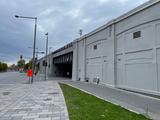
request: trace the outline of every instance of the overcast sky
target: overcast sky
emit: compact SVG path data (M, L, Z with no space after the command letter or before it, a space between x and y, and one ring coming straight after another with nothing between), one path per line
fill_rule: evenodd
M27 48L33 45L34 20L18 19L14 18L14 15L33 16L39 17L38 18L37 44L37 46L43 52L45 48L45 33L48 32L49 34L49 46L53 47L52 51L70 42L79 37L78 30L83 28L83 34L87 33L115 18L126 12L149 0L0 0L0 60L4 60L10 63L14 63L18 60L20 55L22 55L27 58L32 56L32 49Z

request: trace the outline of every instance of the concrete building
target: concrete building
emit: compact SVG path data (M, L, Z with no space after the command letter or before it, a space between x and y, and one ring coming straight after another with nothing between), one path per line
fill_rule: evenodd
M51 53L47 56L47 75L50 76L61 77L65 77L72 78L72 68L73 52L73 44L72 42L59 49ZM46 57L42 57L44 58L39 59L37 63L38 72L41 74L44 74L45 73L45 69Z
M107 86L115 87L123 89L135 91L157 95L160 95L160 13L159 15L160 7L160 0L150 0L150 1L113 20L91 32L87 34L67 45L48 55L49 60L48 73L51 76L72 77L72 80L77 80L96 83L103 84ZM43 58L38 61L39 67L39 73L44 73L43 63L45 58Z

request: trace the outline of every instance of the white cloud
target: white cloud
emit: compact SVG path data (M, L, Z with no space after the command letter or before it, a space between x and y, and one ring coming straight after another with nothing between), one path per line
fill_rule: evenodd
M39 23L38 28L38 30L43 33L46 32L45 28L41 25Z
M111 1L112 0L99 0L99 2L104 3Z
M102 3L112 2L114 1L112 0L97 0ZM114 2L120 2L124 3L129 1L131 0L115 0Z
M39 14L41 15L39 16L46 16L52 13L53 11L54 10L50 8L48 9L47 9Z
M120 2L124 3L129 1L131 0L117 0Z
M76 18L80 16L81 14L81 10L79 8L76 8L72 9L72 10L68 12L68 15L73 18Z
M138 5L148 0L82 0L74 0L76 1L70 0L34 0L36 1L30 0L0 0L0 11L4 11L0 13L1 18L0 21L0 30L1 34L0 39L0 52L6 55L8 59L10 59L14 61L18 58L19 54L23 54L25 56L31 56L31 51L25 46L32 46L33 42L33 38L34 22L29 20L18 20L13 17L15 14L27 16L37 16L38 18L37 46L43 51L45 42L45 37L44 33L49 31L49 38L50 46L55 46L57 48L73 40L78 36L79 38L78 31L81 27L86 34L99 26L104 24L108 21L132 9ZM124 4L127 3L127 5Z

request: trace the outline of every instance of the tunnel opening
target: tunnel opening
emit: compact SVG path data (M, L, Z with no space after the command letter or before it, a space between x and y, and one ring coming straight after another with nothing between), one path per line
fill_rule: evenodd
M69 53L68 53L64 55L63 55L53 58L53 65L54 65L56 69L54 71L55 76L57 77L61 77L72 78L72 66L73 56L73 52Z

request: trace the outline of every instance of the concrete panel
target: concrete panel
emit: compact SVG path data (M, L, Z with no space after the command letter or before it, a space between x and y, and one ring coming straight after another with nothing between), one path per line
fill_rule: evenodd
M91 81L95 78L99 77L100 79L100 83L111 86L113 86L114 82L114 40L109 37L103 40L97 40L93 39L93 42L87 45L86 50L87 68L86 76L90 79L91 79ZM94 48L96 45L96 49ZM92 69L95 68L96 70ZM97 68L94 67L96 66ZM88 38L87 39L88 41Z
M153 73L155 70L154 66L150 63L137 63L133 64L126 64L125 67L125 71L127 84L128 88L135 89L137 89L147 91L157 91L157 82L155 73Z
M78 45L78 79L82 80L83 82L85 79L85 44L84 40L83 40L79 42Z
M99 77L101 82L102 80L102 59L100 58L97 58L93 59L87 60L87 68L86 66L87 69L86 74L87 72L87 77L88 77L90 82L93 82L93 79L98 77L98 79Z
M146 26L139 27L131 30L126 33L125 34L124 38L125 48L125 52L128 52L136 50L140 50L149 49L153 47L153 39L152 41L154 33L152 32L153 30L153 26L151 25L144 25ZM141 33L141 37L137 38L134 39L133 36L134 33L138 31L142 32Z
M151 23L145 24L141 26L136 27L121 34L117 36L117 86L123 88L138 91L144 92L157 93L158 92L158 88L157 84L159 84L157 81L157 74L155 62L155 57L156 57L154 48L158 42L158 38L156 41L155 38L155 25L157 32L159 29L155 24L157 23L152 22ZM141 31L141 33L140 37L136 38L133 37L133 33L137 32L135 31Z
M110 81L109 78L109 73L110 75L109 70L109 66L108 68L109 65L108 64L107 57L103 57L102 60L102 82L100 83L105 84L112 84L108 81Z
M158 70L157 68L158 72L157 70L158 76L158 90L160 93L160 49L157 49L157 66Z
M151 50L146 50L148 51L136 52L126 54L125 58L127 63L130 63L138 61L138 62L142 60L142 63L147 60L152 60L153 58L153 51Z
M119 87L125 88L133 90L148 91L153 92L157 92L157 81L156 72L156 68L152 62L153 58L153 51L151 50L150 51L146 51L131 53L127 54L126 53L124 58L123 55L121 55L117 56L117 83Z
M117 58L117 84L116 82L117 85L116 86L120 87L124 87L125 83L124 70L123 57L123 55L118 55Z
M105 56L104 49L105 51L104 46L106 47L104 44L106 43L104 42L103 41L104 45L103 43L102 45L102 41L98 41L96 42L95 42L91 44L90 43L87 47L87 51L86 49L87 53L87 56L86 54L87 59L90 58L100 57ZM94 47L95 46L98 48L94 49Z
M156 25L156 45L160 45L160 23L159 23L157 24Z
M40 60L40 65L39 72L40 74L44 74L45 72L45 67L43 66L43 62L45 59L44 58Z
M129 17L125 19L124 20L117 23L116 26L116 34L119 34L129 29L131 29L131 28L141 24L145 23L149 21L154 21L152 20L160 19L160 15L159 12L156 11L160 11L160 3L159 3L155 4L155 5L148 8Z
M73 61L72 74L72 79L73 81L78 80L78 45L76 41L73 45Z
M118 36L117 36L116 40L117 42L117 46L116 53L119 54L123 53L124 45L124 41L123 34L122 34Z
M48 76L51 77L56 77L57 75L56 76L57 71L57 67L53 64L53 56L49 56L48 59L47 73Z
M90 44L99 40L103 40L107 39L108 31L109 30L105 29L101 31L100 31L95 34L94 34L91 36L87 37L86 44L86 45Z
M47 64L48 62L47 71L47 75L50 76L54 76L54 74L52 73L54 73L52 69L53 69L53 60L52 56L48 56L48 57L47 61L48 60Z
M70 48L67 48L61 51L54 54L53 53L53 57L57 57L71 52L73 51L73 47L68 47Z
M93 78L99 77L100 79L100 83L111 86L115 85L114 84L114 47L113 30L112 26L109 27L103 30L96 33L96 34L89 36L91 37L86 38L86 53L87 65L87 69L86 76L92 81ZM92 69L96 66L97 67L96 70ZM94 62L91 61L95 60L94 61ZM99 73L100 72L102 73Z

